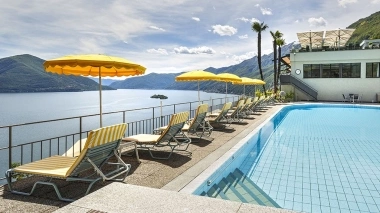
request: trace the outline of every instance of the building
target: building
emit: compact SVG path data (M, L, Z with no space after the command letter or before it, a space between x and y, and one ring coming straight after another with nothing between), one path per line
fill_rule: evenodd
M294 50L290 53L291 71L288 75L282 75L280 79L281 83L281 90L290 93L294 93L294 101L306 100L327 101L344 101L343 95L348 96L352 93L351 97L355 97L354 101L371 102L380 102L380 75L379 71L380 61L380 50L378 46L366 47L353 44L345 45L349 37L344 40L338 41L335 37L335 42L331 45L327 45L323 41L329 40L325 36L320 43L312 39L310 35L307 44L300 39L302 49ZM318 33L318 38L320 41L320 33ZM370 41L365 43L372 43Z

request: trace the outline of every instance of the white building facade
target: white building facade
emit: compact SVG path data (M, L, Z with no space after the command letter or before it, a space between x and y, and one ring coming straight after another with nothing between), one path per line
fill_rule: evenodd
M343 95L355 94L359 96L359 101L366 102L380 102L380 75L379 71L380 63L380 49L358 49L354 50L319 51L315 52L296 52L290 53L291 69L290 75L317 91L317 101L343 101ZM295 93L294 98L295 101L306 100L313 100L305 92L292 85L282 85L282 90Z

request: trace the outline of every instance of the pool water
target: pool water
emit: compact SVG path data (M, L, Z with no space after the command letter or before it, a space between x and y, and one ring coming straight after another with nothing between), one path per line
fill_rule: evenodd
M265 140L259 153L256 146L252 147L251 153L247 153L247 157L240 162L238 168L283 208L306 212L380 212L380 108L368 106L310 104L312 105L296 105L283 108L271 121L277 121L272 125L274 130Z

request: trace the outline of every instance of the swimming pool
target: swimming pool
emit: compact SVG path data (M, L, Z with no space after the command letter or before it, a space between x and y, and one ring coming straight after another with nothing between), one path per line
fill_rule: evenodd
M215 184L234 170L238 168L283 208L306 212L380 212L380 157L378 153L380 146L380 108L375 106L341 105L311 104L286 106L270 118L248 136L241 141L228 153L212 166L217 169L206 170L194 181L200 183L193 194L199 194L210 189Z

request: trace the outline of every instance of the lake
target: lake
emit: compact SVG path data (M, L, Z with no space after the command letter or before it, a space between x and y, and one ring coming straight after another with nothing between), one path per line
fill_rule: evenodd
M0 109L0 126L11 125L23 123L39 121L86 115L95 114L99 113L99 91L88 91L86 92L62 92L40 93L0 93L0 98L1 102ZM162 94L169 98L162 101L164 105L194 101L195 103L198 99L198 91L172 90L150 90L128 89L120 89L118 90L110 90L102 92L103 105L103 113L109 112L148 107L160 106L160 100L149 98L155 94ZM226 94L200 92L201 100L208 100L211 98L224 98Z

